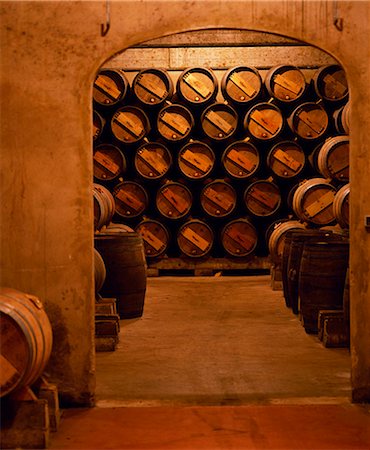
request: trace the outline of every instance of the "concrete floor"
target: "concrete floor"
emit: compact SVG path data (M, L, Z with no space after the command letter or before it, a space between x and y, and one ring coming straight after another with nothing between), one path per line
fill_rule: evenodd
M121 335L119 347L114 353L97 353L97 405L164 405L173 404L222 405L294 403L348 402L350 394L350 358L348 349L325 349L315 336L306 334L298 319L285 305L281 291L271 291L269 275L244 277L169 277L149 278L144 313L141 319L121 322Z
M315 336L305 334L297 318L286 308L280 291L271 291L269 276L253 277L164 278L149 278L144 317L138 320L123 321L119 348L114 353L97 353L97 408L64 410L59 431L51 436L50 449L193 450L243 450L247 449L314 450L368 450L370 446L370 420L369 407L350 404L350 360L348 349L325 349Z

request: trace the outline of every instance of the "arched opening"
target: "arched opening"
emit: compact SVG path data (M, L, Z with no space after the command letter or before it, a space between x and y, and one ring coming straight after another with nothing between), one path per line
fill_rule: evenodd
M264 90L258 101L249 103L248 107L244 105L236 105L237 113L245 119L250 108L257 104L272 105L277 104L285 123L299 104L308 102L315 105L325 104L325 111L328 117L328 128L321 136L316 139L298 139L303 148L303 154L307 163L300 165L305 168L302 173L289 177L289 169L294 171L292 167L300 167L296 156L290 159L281 172L268 164L267 159L275 144L288 140L297 142L297 137L288 125L279 137L271 139L268 143L262 139L252 135L251 143L256 144L258 154L263 161L258 173L250 177L238 177L240 165L233 165L238 167L238 173L229 172L223 162L222 156L228 145L235 145L235 142L244 140L247 135L246 130L239 126L235 137L229 140L217 139L220 131L220 120L216 127L218 135L211 137L205 136L204 131L201 127L203 110L194 113L198 129L195 133L195 140L200 140L204 143L212 142L210 146L215 156L214 161L217 166L210 177L206 173L202 182L192 179L195 173L202 175L202 164L188 164L186 169L182 169L180 165L181 158L178 154L189 149L183 149L186 140L180 140L176 142L171 142L171 136L158 136L157 116L159 109L155 110L149 106L145 109L136 96L129 106L138 107L152 117L154 134L148 135L146 144L154 141L162 146L171 148L169 153L175 163L167 169L163 152L159 159L160 163L150 163L153 159L148 157L141 167L136 163L135 156L140 150L149 152L148 148L138 144L139 139L134 138L140 133L128 123L123 124L127 132L127 127L131 128L128 135L128 139L134 135L133 144L126 145L122 138L123 145L118 142L121 135L114 135L110 144L114 143L121 147L128 168L127 172L122 171L115 180L104 183L104 179L100 178L101 183L109 188L111 187L115 197L120 197L117 186L126 180L130 183L135 183L135 190L124 191L118 201L124 203L126 199L136 195L138 189L144 190L144 195L136 197L135 201L138 206L144 203L144 210L138 209L139 213L134 215L135 209L126 208L121 210L119 214L115 216L115 220L136 229L143 226L144 213L146 217L145 228L147 246L145 251L156 252L162 252L163 240L159 242L154 241L154 246L148 243L148 235L153 245L153 234L158 233L158 228L154 228L156 232L151 232L147 225L149 220L155 221L158 227L158 222L162 225L166 232L163 236L169 236L172 227L172 234L178 235L179 222L183 226L184 221L176 221L176 227L169 216L165 217L166 211L160 216L160 210L156 201L157 197L152 195L158 191L164 179L168 179L189 187L193 198L198 196L199 192L203 190L205 181L212 182L221 178L227 178L227 181L237 193L236 208L230 215L226 214L223 220L211 214L198 198L198 204L194 209L192 217L202 220L211 225L211 231L218 230L212 234L218 236L219 230L229 225L230 219L251 219L252 224L256 230L256 238L257 244L246 258L239 259L237 254L230 254L222 241L212 246L214 253L207 253L208 266L203 265L204 259L193 259L191 253L186 258L182 257L178 247L173 246L173 239L166 248L166 252L160 253L154 261L147 252L149 269L160 271L172 269L175 267L194 271L198 269L212 271L211 274L220 273L226 275L225 271L230 269L239 270L239 274L246 275L248 270L263 270L270 267L270 253L266 234L269 235L276 225L295 218L296 213L288 203L289 194L294 187L305 179L311 179L315 177L328 178L318 170L318 164L314 159L315 148L322 147L325 139L344 134L335 128L334 113L338 114L339 109L344 106L344 102L324 102L320 99L312 88L311 80L321 66L332 65L337 63L335 59L320 50L307 45L301 42L270 34L240 30L223 30L197 31L169 36L141 44L135 47L130 48L106 62L102 67L108 69L123 69L131 88L140 70L150 68L161 68L169 72L172 83L176 85L181 74L189 67L207 67L215 73L218 86L222 86L222 81L229 70L237 66L256 67L261 79L265 81L270 69L277 66L291 66L298 67L306 80L307 86L311 84L301 101L284 102L283 99L271 101L271 95L266 89L266 83L262 83ZM246 197L245 190L253 183L261 180L275 181L278 189L281 193L281 207L271 213L264 212L261 216L258 212L248 209L248 205L242 204ZM335 398L339 392L349 391L349 359L348 350L344 349L332 350L322 349L330 352L331 356L336 354L333 360L333 365L328 364L326 374L323 378L330 375L335 368L339 369L334 377L338 382L336 394L332 391ZM209 400L204 400L205 392L199 394L200 401L213 403L231 402L242 403L248 400L250 391L238 390L230 394L229 387L223 392L211 392ZM283 389L277 392L263 396L272 387L272 381L265 383L261 374L257 370L256 377L260 376L261 384L255 390L263 400L281 398L288 394ZM110 364L117 369L117 362L114 362L114 353L109 356L98 356L98 400L99 398L99 375L106 371L106 367L99 372L99 357L102 364ZM292 397L315 397L315 382L310 390L291 393ZM281 83L285 83L284 92L287 97L286 89L293 94L299 92L296 79L287 89L287 82L281 79ZM146 400L155 402L159 399L155 397L145 397L145 393L140 399L140 392L136 398L130 397L130 401ZM219 104L223 103L225 91L219 90L213 101ZM250 86L245 87L244 80L234 83L241 91L249 90ZM314 211L312 215L315 216L328 205L320 206L314 202ZM327 223L319 223L311 222L311 228L318 228L317 226L333 225L329 219ZM97 164L100 171L99 174L105 174L102 170L102 157L98 152ZM321 128L312 123L309 127L313 133L320 134ZM155 96L156 92L146 86L145 92L151 91L148 100L159 98ZM105 120L110 123L117 109L111 109ZM249 311L238 305L242 312L235 322L240 321ZM323 385L316 390L318 396L323 396L323 392L328 389ZM334 182L336 190L344 185L343 178ZM229 282L223 293L224 297L230 289L232 297L232 282ZM279 293L271 291L271 295L277 300L280 295L280 302L285 302ZM274 274L273 281L277 287L279 280L278 269ZM117 394L115 398L124 401L129 399L127 391L120 398ZM220 368L221 373L218 382L214 382L214 385L227 378ZM314 340L309 336L304 335L303 339L313 345ZM143 365L143 360L139 362L136 374ZM149 364L145 370L156 372ZM181 134L181 129L175 127L175 133ZM198 97L203 95L199 90L203 90L198 85ZM221 134L228 132L221 125ZM212 295L217 295L217 289L221 289L219 284ZM236 384L235 378L231 378L230 384ZM311 363L317 366L317 360L312 359ZM189 174L186 170L190 167L194 170ZM239 251L243 246L231 247ZM173 133L174 127L172 122L169 127ZM274 131L268 125L267 133ZM129 325L133 329L138 323L133 323ZM308 359L302 359L300 363L305 364ZM266 128L262 127L261 133L266 133ZM119 382L121 377L117 376L115 383ZM175 393L178 397L182 395L181 391ZM176 98L176 102L170 101L177 104L182 102ZM152 379L153 387L155 392L155 380ZM266 352L265 360L271 358ZM205 353L200 355L200 359L205 358ZM175 289L177 285L172 285L170 290ZM153 183L152 177L159 178ZM236 232L240 241L240 231ZM133 338L141 338L132 333ZM312 378L319 377L317 372ZM229 100L229 104L235 106L233 102ZM148 281L153 284L161 280L156 281ZM187 329L186 333L191 333L191 329ZM219 205L218 210L226 205ZM192 240L188 233L187 240ZM247 368L240 369L247 373ZM105 387L101 392L107 393ZM151 292L156 289L151 286ZM295 316L291 316L292 319L297 320ZM149 382L143 379L139 382ZM237 352L244 352L238 348ZM126 376L122 375L122 382ZM191 113L195 110L190 107ZM229 343L230 349L234 346ZM215 368L211 363L209 367ZM189 108L189 103L184 103ZM241 190L245 195L240 195ZM258 110L258 116L262 112ZM135 377L135 369L132 376ZM113 400L113 396L107 399ZM170 401L167 397L164 401ZM110 167L116 170L115 166ZM216 340L221 336L217 335ZM240 89L241 84L244 89ZM236 150L232 146L231 150ZM108 170L108 174L113 172ZM202 261L201 265L197 261ZM264 281L266 285L266 275ZM202 345L206 349L207 345ZM210 381L211 386L214 381ZM122 180L119 179L122 174ZM276 368L271 370L280 370ZM244 237L244 241L248 238Z

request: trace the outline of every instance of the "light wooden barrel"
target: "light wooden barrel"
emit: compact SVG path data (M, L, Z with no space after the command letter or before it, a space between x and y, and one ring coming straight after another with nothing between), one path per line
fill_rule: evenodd
M115 202L113 197L111 193L107 188L100 184L94 183L93 186L94 213L94 230L100 230L104 226L106 226L111 221L115 211Z
M225 217L230 215L235 209L237 202L237 195L234 187L230 184L222 180L215 180L205 185L200 194L200 202L203 209L210 217Z
M245 141L235 141L226 148L222 155L221 162L223 167L227 174L236 179L247 179L253 176L258 170L261 162L259 152L253 143Z
M239 218L231 221L226 224L221 231L220 240L222 247L229 256L242 258L252 254L256 249L258 241L258 234L254 225L246 218Z
M238 125L238 114L232 106L224 103L214 103L206 108L202 114L200 119L203 132L206 136L215 141L223 141L232 137L236 133Z
M305 154L301 146L296 141L281 141L274 145L269 152L267 158L267 165L276 176L283 179L291 179L299 176L302 172L305 166L306 158Z
M345 100L349 96L348 85L345 72L341 66L334 64L330 65L326 65L319 68L314 74L312 78L312 83L315 91L318 96L329 103L338 102Z
M244 66L237 66L228 70L224 75L221 81L221 90L224 98L228 101L237 106L246 106L249 102L256 101L261 96L263 85L261 77L257 69L252 67Z
M99 71L94 82L93 89L93 99L96 104L102 107L113 107L124 101L128 96L130 92L130 85L123 70L119 69L104 69Z
M275 104L264 102L253 106L249 109L244 118L243 123L244 129L251 137L260 141L269 141L278 137L283 131L285 120L281 111Z
M11 288L0 287L0 360L1 364L0 377L0 396L2 397L20 388L32 385L42 374L49 359L52 348L52 328L48 317L39 298Z
M295 133L298 137L307 141L311 141L319 139L323 137L327 131L329 126L329 119L328 114L324 108L319 104L312 102L306 102L295 108L286 121L294 134Z
M188 179L195 180L207 178L211 173L214 167L216 158L212 148L204 142L191 140L181 148L178 154L178 166L182 174Z
M94 248L94 279L95 293L97 294L101 289L104 283L106 276L106 270L104 262L102 257L98 251Z
M346 104L333 112L333 118L334 124L336 131L340 134L344 134L348 135L349 133L349 123L350 107L348 101Z
M169 244L169 233L166 227L160 222L156 220L150 219L145 219L136 226L135 231L140 234L143 240L144 246L144 250L146 257L150 258L154 258L158 257L162 255L167 251Z
M185 106L178 104L172 104L166 106L159 111L157 118L157 131L162 138L171 143L175 143L182 142L190 137L194 126L194 119L190 110Z
M280 207L282 201L280 189L276 184L268 180L257 180L247 187L244 192L244 202L248 211L255 216L262 217L270 216L276 213Z
M350 187L349 183L340 188L335 195L333 203L333 210L334 216L341 228L345 229L349 229L349 203Z
M94 142L99 140L99 139L102 135L104 130L106 121L105 120L102 115L97 112L99 111L93 110L93 140Z
M145 137L146 137L150 130L150 123L147 115L144 110L134 106L125 106L116 110L111 120L111 130L115 138L124 143L125 144L134 144L140 142Z
M273 261L277 263L281 263L283 255L286 234L291 231L301 230L305 229L305 225L300 222L296 220L288 220L286 221L278 221L274 223L273 228L270 235L268 239L268 246L271 257Z
M192 205L192 195L190 190L182 183L168 181L158 189L156 197L156 206L160 214L167 219L179 219L185 217L190 212Z
M212 249L214 241L214 235L212 229L203 221L197 219L193 219L184 223L178 230L177 239L178 246L182 254L191 258L199 258L204 257L209 254Z
M135 154L134 161L136 172L143 178L149 180L158 180L167 175L172 165L172 157L170 152L166 146L158 142L147 142L138 148Z
M336 188L323 178L313 178L308 180L303 181L295 191L293 198L293 209L298 218L308 223L321 226L329 225L336 221L333 210L333 203L336 192Z
M267 73L265 77L265 86L270 96L281 102L289 104L293 102L298 101L303 97L306 91L306 83L304 75L300 69L291 65L280 65L271 68Z
M136 218L143 214L146 209L148 205L148 196L146 190L138 183L131 181L125 181L120 183L115 187L113 191L113 195L115 203L115 209L117 214L127 219L132 218Z
M329 137L321 147L317 155L317 166L323 177L334 180L337 180L341 182L349 182L349 137L345 135Z
M132 83L132 90L134 95L143 106L148 107L158 107L164 104L166 100L170 99L173 93L173 82L167 71L163 69L153 68L139 70Z
M185 70L179 75L176 87L177 87L176 91L180 99L190 106L195 107L204 107L215 100L218 90L218 82L215 75L211 69L200 67L193 67Z
M121 150L117 146L107 143L103 143L95 147L93 151L93 170L94 176L97 180L104 181L110 181L117 178L122 174L125 173L127 165L125 156Z

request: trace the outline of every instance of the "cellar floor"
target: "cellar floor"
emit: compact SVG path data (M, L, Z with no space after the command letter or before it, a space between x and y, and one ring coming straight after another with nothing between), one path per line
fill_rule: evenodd
M370 421L369 408L350 404L350 359L348 349L325 349L315 336L306 334L298 319L285 306L281 292L270 289L270 276L260 276L170 277L149 278L144 314L141 319L121 321L120 342L116 352L96 354L97 373L96 408L64 410L60 431L53 435L50 448L67 449L210 449L350 449L370 448Z

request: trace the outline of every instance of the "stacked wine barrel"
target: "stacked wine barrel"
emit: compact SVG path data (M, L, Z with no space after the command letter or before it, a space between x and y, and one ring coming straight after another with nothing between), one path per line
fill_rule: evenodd
M178 257L200 259L205 257L247 259L251 256L267 256L271 250L269 242L272 231L281 223L291 220L315 228L336 224L348 229L349 157L349 122L348 89L344 71L338 64L319 67L310 79L296 66L282 65L270 68L264 76L254 67L240 66L225 70L221 79L210 68L194 67L185 70L175 78L168 70L153 68L140 70L130 83L124 70L104 69L98 73L93 86L93 122L95 201L98 205L101 186L110 192L114 200L114 222L124 223L135 229L143 238L146 256L153 261L166 257ZM98 230L101 215L111 216L109 212L101 214L97 204L95 222Z

